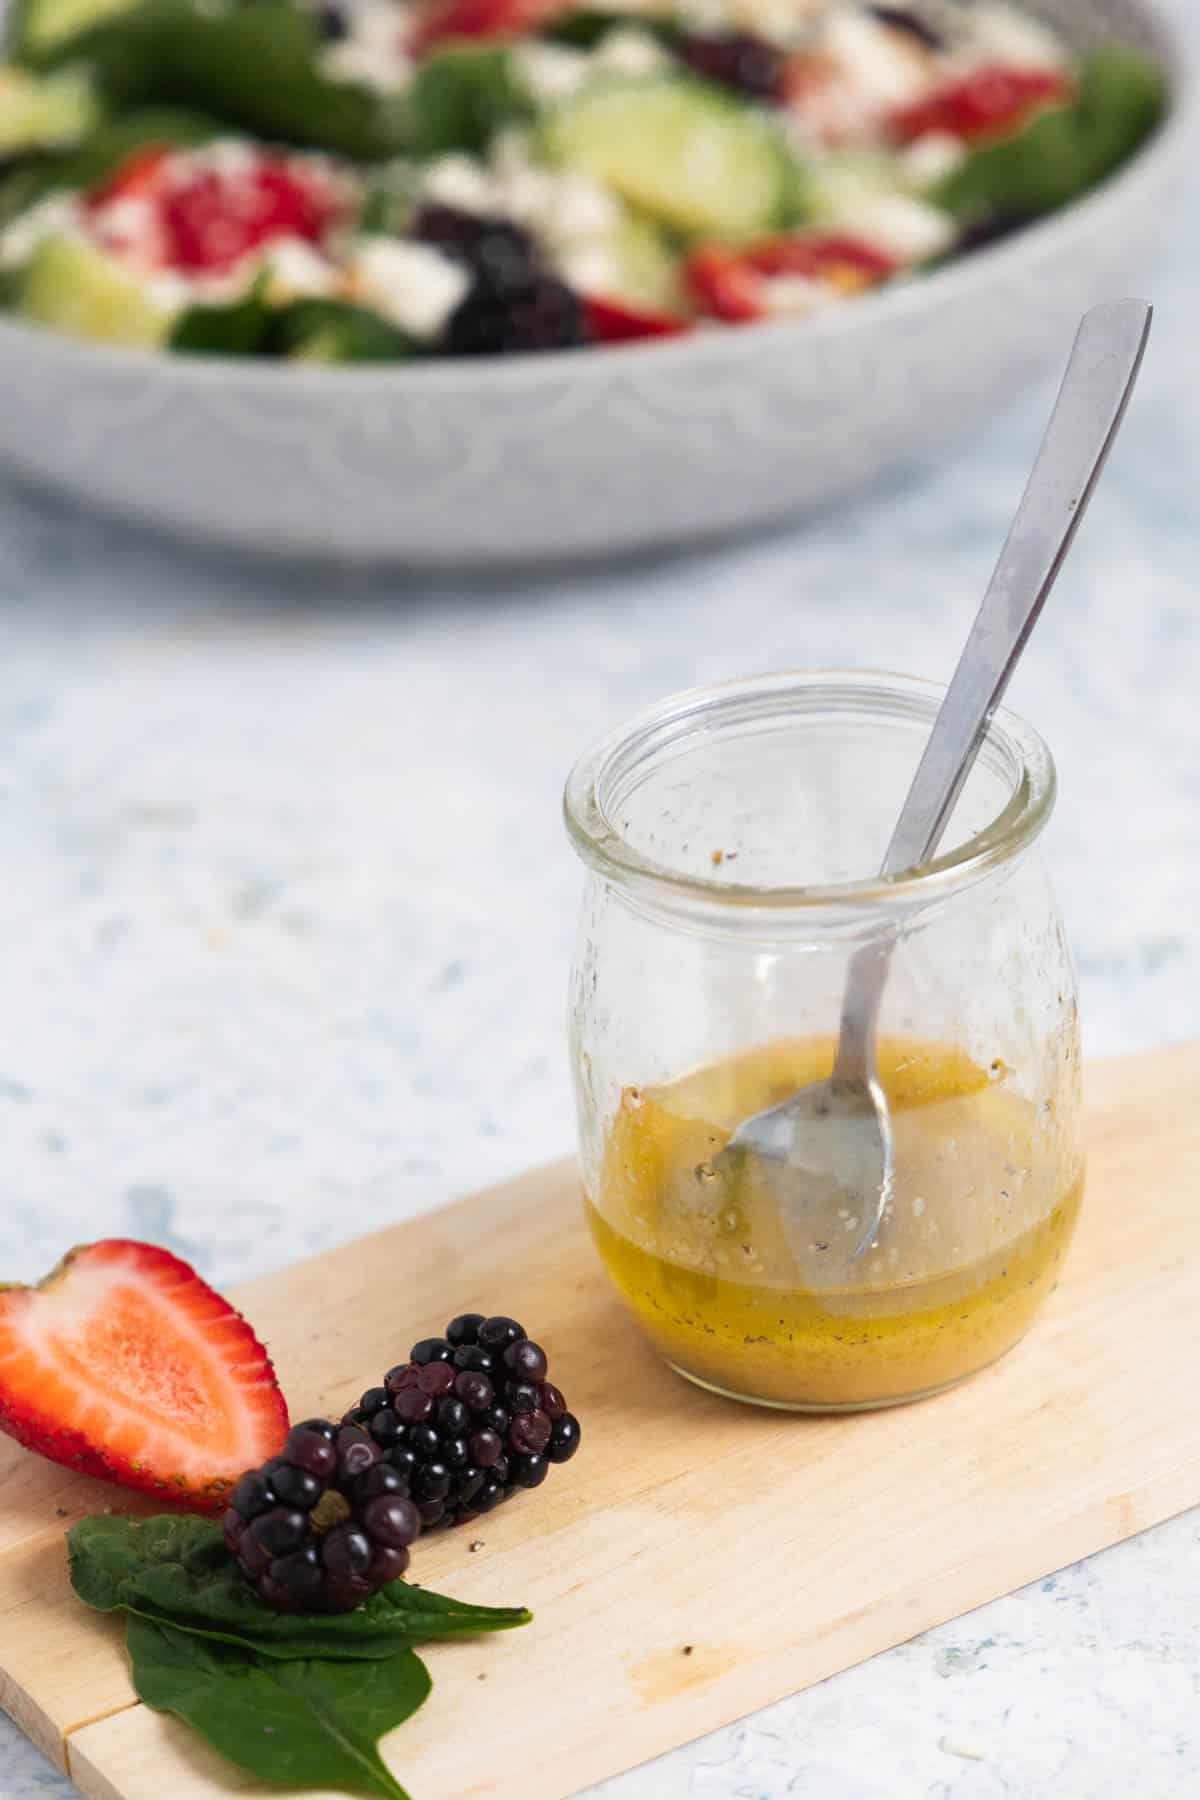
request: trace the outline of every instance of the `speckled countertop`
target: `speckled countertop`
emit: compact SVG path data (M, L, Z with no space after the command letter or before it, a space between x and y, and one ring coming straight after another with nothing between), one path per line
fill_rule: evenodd
M694 557L543 580L457 581L252 569L155 543L0 487L0 942L5 945L0 1032L0 1267L7 1278L37 1276L70 1241L120 1231L165 1241L222 1284L279 1265L568 1149L572 1130L563 1042L563 994L579 877L557 822L562 775L582 744L664 690L756 668L839 662L945 675L1013 509L1050 402L1049 387L1029 395L957 464L800 529ZM1087 1040L1093 1055L1179 1040L1200 1029L1200 669L1195 472L1200 465L1200 213L1194 192L1173 248L1147 285L1161 307L1142 387L1101 495L1012 695L1050 738L1060 760L1063 796L1049 845L1082 979ZM605 1800L1110 1800L1174 1800L1200 1792L1200 1519L1193 1513L599 1789ZM7 1723L0 1722L0 1794L7 1800L71 1791Z

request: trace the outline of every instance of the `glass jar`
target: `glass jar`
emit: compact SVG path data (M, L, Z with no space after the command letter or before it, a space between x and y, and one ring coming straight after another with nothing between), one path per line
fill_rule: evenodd
M918 874L885 881L875 875L943 693L936 685L885 674L800 673L749 679L682 694L645 712L579 760L566 787L567 828L589 871L571 985L570 1023L586 1211L594 1241L609 1274L650 1342L682 1376L731 1397L797 1410L841 1411L899 1403L948 1387L992 1362L1020 1338L1054 1285L1072 1234L1083 1187L1077 1001L1070 959L1036 841L1054 806L1054 762L1038 734L1008 711L997 713L936 862ZM837 1020L851 956L871 940L892 948L876 1048L897 1136L897 1179L877 1237L856 1257L870 1196L796 1194L762 1158L719 1155L739 1121L832 1071Z

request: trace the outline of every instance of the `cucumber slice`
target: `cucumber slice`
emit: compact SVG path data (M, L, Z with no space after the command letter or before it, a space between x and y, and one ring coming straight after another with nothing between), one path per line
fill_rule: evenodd
M22 52L36 58L57 49L93 26L119 13L130 10L137 0L25 0L16 13L16 41Z
M65 235L46 238L33 253L20 283L15 310L27 320L59 331L98 342L155 349L165 343L172 321L171 311L156 303L112 258L82 240Z
M20 68L0 66L0 160L27 152L64 149L78 143L97 124L101 109L91 86L82 75L71 71L42 79Z
M629 204L678 231L738 238L780 226L793 220L796 206L796 163L774 121L703 83L686 77L668 76L600 83L567 100L548 117L541 138L548 158L583 170L613 188Z
M685 309L685 300L680 272L680 259L655 225L644 218L629 212L622 221L615 236L614 250L619 272L618 283L611 297L656 312L676 313Z

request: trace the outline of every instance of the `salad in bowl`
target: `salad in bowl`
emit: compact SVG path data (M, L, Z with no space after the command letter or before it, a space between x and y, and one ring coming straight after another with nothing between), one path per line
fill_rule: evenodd
M1057 210L1099 185L1153 132L1165 108L1165 79L1153 58L1116 41L1077 51L1050 24L992 0L912 0L898 6L854 0L200 0L17 0L0 61L0 305L18 319L83 339L146 349L345 364L498 355L666 337L824 313L882 285L906 282Z

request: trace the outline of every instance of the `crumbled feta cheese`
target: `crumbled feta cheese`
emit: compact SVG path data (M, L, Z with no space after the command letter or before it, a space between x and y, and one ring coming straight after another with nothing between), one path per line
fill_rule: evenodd
M465 154L451 154L437 159L425 169L421 184L423 197L434 202L477 214L487 214L493 206L492 184L488 169Z
M922 200L902 194L881 194L872 196L864 194L839 209L837 224L901 262L920 262L946 252L955 242L956 230L954 222L948 214Z
M770 317L794 317L807 316L828 306L834 298L829 289L817 280L797 275L783 275L768 280L764 283L762 297L764 309Z
M203 162L204 166L224 181L236 182L252 173L261 154L258 147L242 140L221 138L206 144L192 157L181 157L174 159L174 166L182 176L189 177L196 162Z
M601 40L589 59L589 71L631 77L654 75L671 64L671 59L661 44L649 33L631 26L623 26L609 31Z
M404 10L396 6L393 0L360 0L346 14L347 35L323 47L319 59L322 70L333 79L366 87L376 92L393 93L407 85L415 66L406 46L407 31Z
M436 337L470 289L470 276L466 270L434 248L425 244L379 237L363 239L350 267L354 296L415 337L427 341Z
M829 17L822 34L821 49L834 61L845 83L852 89L870 114L906 105L924 97L935 79L935 65L928 51L914 39L885 26L865 12L840 8Z
M725 0L726 28L749 32L776 45L785 47L795 42L804 23L824 9L825 0Z
M537 103L544 105L553 105L569 98L581 88L588 78L592 59L587 53L567 46L533 40L516 44L513 54L516 76Z
M601 244L592 244L559 252L554 259L555 265L562 278L578 292L593 295L613 294L619 291L623 279L618 259L612 247Z
M142 288L147 298L165 312L172 314L195 302L216 302L233 297L231 293L210 290L212 286L171 271L157 271L142 277Z
M1068 48L1049 27L1031 15L1002 4L982 4L972 8L970 14L970 38L977 60L1003 62L1027 68L1044 68L1057 70L1069 65L1071 58Z
M929 132L921 136L898 155L904 180L917 189L932 188L953 173L966 159L968 152L962 140L947 132Z
M20 268L30 257L39 244L47 237L77 233L80 221L80 207L72 195L51 194L10 223L0 234L0 268Z
M279 239L271 244L264 259L268 271L271 299L277 303L286 303L292 299L326 296L335 291L339 282L338 272L332 264L305 240L293 237Z
M596 181L580 173L566 172L549 178L543 189L540 211L533 223L550 241L564 244L611 237L620 225L621 209L612 193Z

